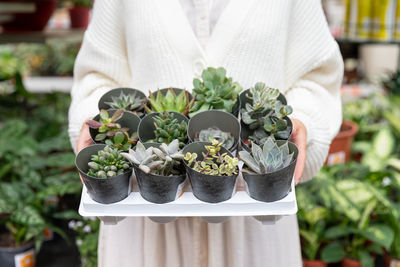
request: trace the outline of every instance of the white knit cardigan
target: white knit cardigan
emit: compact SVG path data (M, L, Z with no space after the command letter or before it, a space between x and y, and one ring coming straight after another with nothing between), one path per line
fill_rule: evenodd
M86 119L97 114L97 102L104 93L115 87L132 87L145 91L174 86L192 90L192 78L200 76L203 69L209 66L226 68L229 76L246 88L253 86L256 82L261 81L285 94L294 111L292 117L301 120L307 128L307 158L303 181L311 178L322 166L327 154L331 140L337 134L341 121L340 88L343 70L343 64L337 44L331 36L319 0L231 0L222 13L205 48L200 45L178 0L96 0L92 20L86 32L81 50L76 61L72 99L69 115L69 135L74 149L82 125ZM100 266L248 266L300 266L299 241L295 217L290 217L270 228L265 228L250 217L236 217L220 225L206 224L197 218L182 218L171 224L161 225L152 223L148 219L130 218L115 226L102 226L100 241ZM160 259L154 258L153 253L157 253Z

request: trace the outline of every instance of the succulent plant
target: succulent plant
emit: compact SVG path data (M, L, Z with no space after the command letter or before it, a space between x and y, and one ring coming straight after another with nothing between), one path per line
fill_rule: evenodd
M93 120L88 120L86 123L90 128L97 129L99 133L95 136L95 141L104 141L108 145L113 146L125 151L136 144L138 139L136 131L131 135L129 135L129 128L123 127L116 121L122 118L124 110L119 109L110 117L106 110L100 110L100 122Z
M251 147L251 154L246 151L240 151L239 154L240 159L242 160L247 167L242 169L242 172L253 174L264 174L276 171L281 169L289 165L292 161L294 154L290 153L289 149L288 142L278 146L273 136L269 136L266 140L262 148L256 144L253 143Z
M163 143L170 144L174 139L178 139L180 147L184 146L184 145L187 140L187 125L186 121L179 122L178 119L174 118L174 114L167 111L163 111L160 115L153 118L155 127L155 139L151 141L159 143Z
M226 153L221 154L220 152L222 144L217 141L218 140L213 140L210 145L205 146L207 153L203 153L203 158L201 161L197 160L197 153L193 153L187 152L184 159L187 163L187 165L196 171L209 175L226 176L231 176L238 173L238 158L234 157L234 158L231 157Z
M262 140L271 135L281 139L288 139L292 130L285 118L292 113L292 109L290 105L285 105L280 101L278 99L280 93L278 89L268 88L264 83L258 82L252 89L251 87L246 97L252 100L252 103L247 103L243 109L241 109L241 118L244 124L248 125L249 129L254 131L254 135L248 138L257 144L262 144Z
M180 93L177 96L175 92L172 88L169 88L164 96L159 90L154 94L150 92L148 100L150 107L146 105L144 107L147 113L159 112L168 111L173 111L187 115L194 102L194 98L190 100L188 92L184 90Z
M397 71L390 74L384 80L383 78L382 84L387 93L396 95L400 95L400 71Z
M136 91L130 94L125 95L121 90L120 96L118 97L112 96L112 101L110 102L106 102L104 103L111 107L109 108L116 109L121 109L126 111L130 111L141 117L144 115L143 110L144 110L144 106L146 102L146 98L143 98L137 95L138 94Z
M211 128L201 130L197 135L195 138L195 142L196 141L210 142L215 139L216 140L220 143L222 143L222 146L229 150L234 144L235 140L233 136L232 136L230 132L225 132L221 130L217 127L209 127Z
M88 164L90 170L86 173L90 176L100 178L106 178L116 176L124 173L128 171L131 167L128 161L123 157L122 157L120 153L121 151L116 148L114 148L107 146L102 150L98 151L97 155L92 155L91 160Z
M149 173L153 174L166 176L182 174L183 170L181 166L181 161L184 157L183 153L179 148L179 142L176 138L168 145L164 143L158 148L154 147L150 147L146 149L144 145L140 142L137 143L135 150L130 149L128 153L122 153L120 154L134 164L145 173Z
M202 82L198 79L194 79L193 82L194 87L193 92L195 96L195 101L193 106L190 110L189 116L191 117L200 112L213 109L219 110L223 110L229 113L233 111L233 108L237 100L238 95L242 88L238 82L232 82L232 78L226 77L226 70L221 67L217 69L209 67L202 72Z

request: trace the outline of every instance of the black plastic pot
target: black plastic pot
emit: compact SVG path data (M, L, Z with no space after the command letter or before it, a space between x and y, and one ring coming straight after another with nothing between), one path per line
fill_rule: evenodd
M75 164L77 168L80 173L86 187L91 198L96 201L103 204L109 204L114 203L120 201L124 199L128 196L131 177L132 175L132 168L127 172L123 174L112 177L106 178L98 178L87 175L89 169L88 164L91 160L91 156L97 154L98 151L102 150L105 146L104 144L96 144L87 147L81 150L76 157Z
M240 95L238 95L237 99L232 109L231 115L232 114L236 117L240 116L239 115L240 109L241 108Z
M147 99L146 95L141 91L137 89L131 88L117 88L113 89L104 94L100 99L98 103L98 106L99 110L103 109L107 110L111 108L109 105L105 104L107 102L112 102L112 97L119 97L122 91L125 95L127 95L132 94L136 92L137 96L143 98ZM143 113L145 112L143 109Z
M225 201L231 198L235 192L235 186L238 175L227 176L223 176L207 175L196 171L191 168L184 162L185 167L191 184L193 193L196 198L205 202L214 203ZM212 143L209 142L195 142L185 146L182 153L186 154L186 152L197 153L198 157L198 160L202 160L202 152L207 152L204 146ZM229 151L222 147L220 152L223 153L227 152L231 157L232 155Z
M240 134L241 128L240 124L237 118L233 115L224 111L213 110L209 110L197 114L190 119L188 125L188 136L191 142L195 141L195 136L202 130L207 129L211 127L218 127L222 131L231 133L235 140L234 144L230 150L232 152L237 150L240 138Z
M249 146L245 143L244 142L252 135L254 131L249 129L248 126L241 121L241 147L245 150L249 152L251 152L251 150ZM289 117L285 117L285 121L286 120L289 127L291 127L291 132L288 139L286 140L290 140L291 134L293 130L293 126L292 122ZM276 138L276 140L281 140L278 138Z
M146 143L147 141L155 139L155 132L154 134L155 129L154 120L153 118L160 115L162 113L154 112L156 113L147 114L140 122L138 128L138 133L139 139L142 143ZM171 112L174 116L179 122L184 121L188 122L188 118L185 116L177 112L169 111L170 114Z
M265 202L271 202L279 200L285 197L290 191L294 173L297 160L298 153L298 149L294 143L289 142L289 149L290 153L294 153L293 159L291 163L286 167L280 170L273 172L265 174L250 174L242 173L244 179L247 185L249 195L254 199ZM281 145L286 141L277 141L277 145Z
M34 243L29 243L24 245L17 247L13 247L9 248L5 247L0 247L0 266L2 267L6 267L25 266L20 263L15 262L15 256L21 254L19 261L20 261L24 262L26 266L30 261L35 261ZM25 254L26 252L26 255L22 255Z
M122 127L126 127L129 128L128 134L131 135L135 132L137 131L140 122L140 118L136 115L131 112L125 111L124 112L123 117L116 122L120 124L121 124ZM95 141L95 136L99 133L97 129L89 128L90 135L94 143L102 144L105 142L103 141ZM112 109L107 110L107 111L110 117L118 110ZM93 120L98 121L100 121L100 114L97 114L93 119Z

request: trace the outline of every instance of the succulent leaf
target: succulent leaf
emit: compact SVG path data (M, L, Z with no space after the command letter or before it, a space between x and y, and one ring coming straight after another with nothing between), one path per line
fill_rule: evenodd
M103 178L112 177L126 172L130 167L128 161L121 155L121 151L116 148L114 148L107 146L102 150L98 151L98 153L91 156L91 161L88 163L89 169L87 173L90 176L99 178Z

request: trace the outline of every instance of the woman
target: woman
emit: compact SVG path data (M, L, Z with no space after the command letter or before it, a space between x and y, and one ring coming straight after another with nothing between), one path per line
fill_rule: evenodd
M338 131L341 121L340 87L343 69L340 52L329 32L319 0L302 1L298 0L213 0L96 0L91 23L86 33L75 67L75 79L69 116L70 120L69 130L72 146L79 150L91 143L84 121L97 113L97 102L104 93L115 87L133 87L147 91L171 86L192 89L192 77L199 77L203 69L209 66L226 68L229 74L245 88L249 88L260 80L274 88L279 88L288 100L294 111L291 117L294 124L293 140L298 145L300 152L295 174L296 182L308 180L321 168L328 151L330 142ZM278 221L275 225L265 226L250 217L233 217L223 224L208 224L199 218L180 218L175 222L163 225L155 223L146 218L127 218L115 226L102 226L99 241L99 267L127 266L153 267L158 266L260 267L301 266L301 259L296 216L289 216Z

